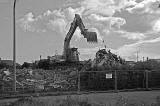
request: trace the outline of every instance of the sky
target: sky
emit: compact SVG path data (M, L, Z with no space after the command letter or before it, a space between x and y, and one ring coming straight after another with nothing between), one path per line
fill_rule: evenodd
M139 55L139 60L144 57L155 58L160 58L160 7L159 9L160 0L17 0L16 7L16 59L18 63L28 62L32 62L39 59L40 55L44 58L55 55L55 53L62 54L63 48L64 39L70 27L70 25L74 18L74 14L80 14L81 17L85 26L89 31L93 31L97 32L98 39L98 43L88 43L81 33L78 27L71 41L71 47L77 47L80 54L80 60L86 60L90 58L94 58L97 51L103 48L106 44L107 49L116 54L127 60L136 61L137 51ZM13 7L13 0L0 0L0 57L3 59L13 59L13 19L12 15Z

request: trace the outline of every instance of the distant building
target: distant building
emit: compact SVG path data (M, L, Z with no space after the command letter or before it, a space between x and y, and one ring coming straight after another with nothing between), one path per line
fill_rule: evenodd
M160 63L160 59L149 59L149 61L154 61Z
M53 56L48 56L48 58L50 61L51 62L57 62L64 61L63 57L61 56L63 55L57 55Z
M8 65L6 66L12 67L13 65L13 60L2 60L0 57L0 65L2 63ZM22 66L20 64L16 63L16 66Z
M13 66L13 61L11 60L0 60L0 63L3 63L9 66Z
M131 66L134 66L136 62L134 61L126 61L127 64Z

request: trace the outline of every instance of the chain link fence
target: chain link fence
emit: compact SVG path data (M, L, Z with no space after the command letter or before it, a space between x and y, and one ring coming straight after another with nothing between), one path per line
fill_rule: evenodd
M144 90L159 89L160 87L160 72L155 70L150 71L146 70L145 71L139 70L116 70L96 71L83 71L79 72L75 70L75 71L54 72L53 74L50 70L51 74L44 76L42 71L41 73L42 75L46 80L40 79L42 80L31 80L29 76L28 77L24 76L17 78L17 90L18 94L31 93L35 93L37 92L42 93L46 93L55 92L53 93L60 92L88 92L95 91L93 92L102 91L110 91L115 92L123 90ZM4 79L7 81L0 80L0 93L3 94L8 94L12 93L13 88L12 90L13 81L9 79ZM26 79L23 78L26 77ZM4 96L2 95L0 95L0 96Z
M160 72L156 71L150 71L144 70L146 71L136 70L137 71L133 70L134 71L129 70L125 71L121 70L117 70L113 71L89 71L79 72L80 76L79 81L80 81L79 86L79 91L104 91L113 90L117 92L117 90L126 90L133 89L131 90L149 89L156 89L160 88Z
M152 71L146 71L148 76L147 75L146 81L146 85L148 85L148 89L149 88L155 89L160 88L160 72L158 71L154 71L156 70ZM147 84L147 83L148 83L149 84Z

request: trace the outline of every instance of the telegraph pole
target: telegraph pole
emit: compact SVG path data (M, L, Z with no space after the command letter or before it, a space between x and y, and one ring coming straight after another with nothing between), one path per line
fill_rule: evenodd
M139 58L138 54L138 50L137 53L137 61L138 63L138 58Z
M143 63L145 61L143 56Z
M16 92L16 25L15 21L16 21L15 15L16 1L17 0L14 0L13 11L13 64L14 74L13 87L13 91Z

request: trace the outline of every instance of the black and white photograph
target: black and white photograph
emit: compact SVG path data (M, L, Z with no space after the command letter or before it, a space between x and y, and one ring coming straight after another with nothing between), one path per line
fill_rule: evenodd
M0 0L0 106L160 106L160 0Z

